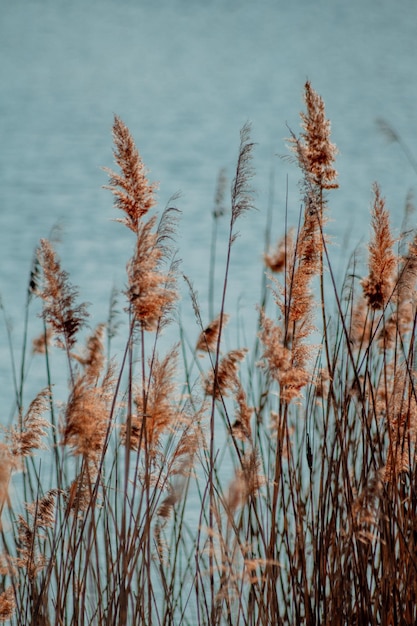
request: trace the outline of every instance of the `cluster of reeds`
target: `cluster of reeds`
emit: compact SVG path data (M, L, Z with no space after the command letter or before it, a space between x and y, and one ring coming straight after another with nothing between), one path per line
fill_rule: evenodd
M417 624L417 509L416 437L417 409L415 355L417 263L417 235L410 231L394 235L380 186L374 184L367 269L358 251L354 251L342 286L336 285L325 228L330 194L337 193L336 154L323 101L307 81L301 135L290 134L290 146L301 172L301 210L298 224L290 224L275 249L265 249L264 286L251 345L237 345L225 352L226 337L234 321L225 307L237 222L253 205L250 125L243 126L229 205L225 196L225 176L222 170L214 203L209 278L209 320L205 320L190 278L181 276L174 245L178 211L170 206L159 216L154 211L157 194L127 126L116 116L113 124L114 156L118 171L107 170L120 220L131 232L132 248L122 300L126 323L118 328L114 293L108 319L88 328L88 309L62 268L52 240L41 240L30 272L20 370L14 372L16 407L14 424L2 431L0 475L1 547L0 556L0 621L18 625L234 624L259 625ZM28 318L40 301L43 333L33 340L33 357L45 371L45 386L25 408L29 374ZM200 328L193 340L176 317L176 303L185 284ZM216 259L218 220L228 219L227 252L221 278ZM123 354L117 362L112 353L114 334L125 335ZM68 386L63 399L56 393L55 380L64 367ZM161 333L174 338L171 348L161 353Z

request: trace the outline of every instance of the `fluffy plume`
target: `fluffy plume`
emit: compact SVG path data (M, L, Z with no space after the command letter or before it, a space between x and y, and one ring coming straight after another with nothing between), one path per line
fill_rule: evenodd
M307 367L315 347L304 343L304 339L309 333L308 326L306 333L301 329L299 333L293 335L290 349L285 345L283 340L284 334L281 328L275 325L273 321L262 314L261 319L261 330L259 335L264 347L261 364L265 368L267 368L271 375L280 385L280 396L283 401L287 402L300 397L302 388L312 380L312 376Z
M33 354L46 354L47 349L50 344L53 337L53 333L52 329L47 327L46 332L42 332L39 336L33 339L32 346L32 350Z
M28 512L33 518L35 527L53 528L55 521L56 497L62 492L57 489L51 489L40 499L35 502L25 505Z
M103 168L109 175L109 184L106 188L110 189L115 197L115 206L125 213L125 217L119 220L136 233L138 232L140 220L155 204L155 193L156 185L148 182L147 172L128 128L119 117L115 116L113 125L114 155L115 161L121 171L120 175L107 168Z
M15 597L15 593L12 585L5 589L0 595L0 622L4 622L10 620L13 616L16 608Z
M252 438L251 419L253 412L253 408L248 406L247 401L246 394L241 384L239 382L236 398L238 409L235 421L232 426L232 434L238 439L251 441Z
M229 352L222 358L218 366L216 377L213 369L206 378L204 382L205 394L213 396L217 399L219 399L223 396L228 396L229 391L234 391L240 384L238 377L239 362L243 360L247 352L247 349L237 349Z
M399 270L398 277L392 299L395 306L394 310L384 322L383 327L377 337L379 346L381 350L393 349L397 340L403 339L405 334L411 331L414 320L416 297L417 269L417 235L409 245L408 253L402 259Z
M372 336L372 321L366 301L363 295L358 296L352 304L352 308L350 320L349 334L349 338L355 348L359 349L368 346Z
M389 445L384 480L388 482L394 481L397 476L409 470L409 464L412 457L410 443L415 441L415 437L417 430L417 402L415 394L415 376L409 372L406 364L401 364L391 376L387 375L382 388L378 389L378 405L381 415L385 414L388 425Z
M75 344L77 332L84 324L88 315L85 302L78 305L74 302L79 292L69 283L68 274L61 269L60 263L49 241L42 238L38 253L39 261L43 271L43 288L37 293L44 300L43 317L53 330L60 340L61 345L69 349Z
M307 206L305 210L304 221L299 233L294 247L289 256L286 277L286 288L287 302L279 305L289 322L309 323L313 307L313 301L311 289L311 282L314 277L320 274L322 268L321 263L321 257L323 249L323 241L316 210ZM309 333L313 327L309 325Z
M82 455L88 460L97 461L101 454L108 429L110 392L113 381L111 374L106 376L102 386L91 386L86 378L80 377L76 380L68 403L66 407L62 429L62 444L70 446L75 455Z
M274 273L278 273L284 271L287 261L288 252L293 249L292 241L293 235L293 230L288 233L278 241L274 249L271 249L270 252L264 255L264 261L267 268Z
M8 446L3 443L0 443L0 515L2 511L5 503L8 502L9 498L8 494L10 478L13 470L17 468L16 460L12 454Z
M218 337L219 337L220 327L224 328L227 323L229 319L229 315L225 314L216 318L202 331L198 339L196 346L196 350L204 351L209 352L215 352L217 347Z
M234 479L230 485L227 501L229 510L233 514L239 506L244 505L251 497L255 497L266 480L261 476L260 469L260 459L255 451L251 451L241 458L241 467L236 471Z
M72 354L73 358L79 362L84 368L84 379L87 384L94 384L101 374L104 364L105 359L104 352L103 339L105 328L105 324L99 324L93 334L87 339L87 343L85 351L83 355Z
M253 202L253 191L249 184L250 179L255 175L251 164L252 158L252 152L254 145L250 140L250 132L251 128L249 124L245 124L241 130L240 135L240 143L236 174L232 184L232 192L231 196L232 206L232 224L237 220L240 215L254 207Z
M45 448L42 439L46 436L50 423L41 416L49 409L50 395L50 389L43 389L35 398L32 402L22 422L21 428L12 428L7 434L8 441L10 442L10 451L16 457L26 457L32 455L34 450Z
M45 567L47 560L45 555L39 554L36 548L35 533L35 529L29 525L25 519L20 514L18 517L18 556L15 561L17 567L25 569L29 580L34 580L39 572Z
M84 466L84 470L77 476L66 491L65 496L67 507L67 511L72 513L81 519L84 512L88 510L92 502L92 485L96 477L96 472L94 467L89 463Z
M306 106L306 113L302 112L301 117L303 131L299 140L293 136L290 140L298 159L299 165L305 176L307 187L317 187L321 189L330 189L339 187L336 182L337 172L334 167L334 162L337 152L337 148L330 140L331 125L325 114L325 106L323 100L312 87L308 80L305 84L304 99Z
M140 390L135 396L136 414L131 416L131 420L122 427L121 431L122 441L132 449L138 449L147 445L151 452L156 452L161 435L174 427L178 410L175 404L174 397L176 386L174 379L177 364L178 350L174 347L161 362L156 356L150 363L151 369L150 380L145 384L145 388Z
M177 297L175 273L176 269L175 263L166 273L160 272L160 266L165 256L166 250L164 242L165 237L164 228L153 232L153 228L155 224L155 217L145 222L141 222L138 227L135 254L128 266L129 289L127 293L130 302L136 319L145 330L155 330L172 308Z
M394 274L397 264L397 259L392 250L395 241L391 234L389 219L389 214L385 207L385 201L381 196L379 186L375 183L373 187L374 195L374 200L372 212L372 221L373 237L369 245L369 276L362 281L363 291L369 306L373 309L381 309L386 305L393 292L394 282Z

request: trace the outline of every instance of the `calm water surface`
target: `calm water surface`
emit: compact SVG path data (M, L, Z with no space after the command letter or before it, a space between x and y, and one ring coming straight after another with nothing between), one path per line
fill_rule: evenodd
M340 189L330 197L334 267L341 276L353 245L368 237L368 217L372 181L379 180L397 231L400 227L407 191L416 187L416 175L397 144L389 144L376 127L375 118L384 117L414 150L417 134L417 41L415 34L417 3L413 0L349 1L233 1L123 1L3 0L0 18L0 268L0 293L13 329L14 342L20 347L25 294L32 253L37 243L57 222L63 225L62 242L58 249L64 267L80 290L80 298L92 303L92 325L106 319L110 291L114 283L122 287L133 242L130 231L111 220L117 217L101 166L112 166L111 126L114 112L123 118L133 133L152 180L160 181L159 200L162 209L176 192L182 193L176 204L182 213L178 244L184 272L189 275L199 293L204 316L206 307L211 213L217 175L222 166L233 177L241 125L250 120L255 148L257 210L240 222L240 237L233 252L232 273L227 308L233 314L238 306L250 329L259 292L266 212L274 178L272 237L282 235L287 181L289 186L288 209L290 222L296 223L299 207L298 173L295 166L278 157L287 154L285 141L290 129L298 133L304 81L308 78L324 99L339 152ZM0 394L5 416L10 413L12 383L5 325L0 328ZM188 301L181 307L191 341L198 333ZM38 390L37 371L33 366L27 391ZM35 318L30 329L37 335L41 322ZM220 236L225 237L228 220L223 220Z

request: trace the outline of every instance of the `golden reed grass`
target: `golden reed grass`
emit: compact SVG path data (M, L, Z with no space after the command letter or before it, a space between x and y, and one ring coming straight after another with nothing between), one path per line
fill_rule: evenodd
M416 422L417 415L415 339L416 331L417 235L413 232L394 233L380 186L374 182L367 267L355 251L340 289L334 279L325 229L331 193L338 188L334 146L322 97L306 81L300 135L291 134L290 147L301 173L301 212L298 226L290 225L264 257L266 284L252 348L220 349L232 339L233 319L224 312L237 222L253 205L250 125L243 126L227 210L225 172L220 172L214 206L209 275L209 325L205 325L190 279L186 277L198 326L195 338L174 319L180 290L174 241L178 214L172 207L157 215L156 183L152 183L130 131L117 115L113 125L115 171L106 168L120 221L133 238L124 291L111 294L108 319L87 330L88 311L63 269L52 240L41 240L30 272L26 318L37 295L42 305L42 331L33 344L33 357L43 363L46 383L26 409L25 339L20 381L16 379L16 422L4 431L0 449L0 511L2 516L0 566L0 621L22 626L164 624L307 625L417 624ZM230 221L222 283L216 255L218 219L228 216ZM110 350L117 332L125 341L117 366ZM61 398L54 379L65 369L69 385ZM118 324L116 312L118 297L125 298L126 325ZM160 348L162 331L175 337L171 347ZM390 138L404 145L397 133Z

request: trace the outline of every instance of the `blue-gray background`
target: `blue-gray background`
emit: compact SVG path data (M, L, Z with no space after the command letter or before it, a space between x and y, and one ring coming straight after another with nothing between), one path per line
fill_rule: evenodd
M233 316L239 299L242 314L250 319L258 299L266 213L273 171L274 185L273 237L282 235L287 181L289 185L289 221L296 223L300 204L296 167L284 160L289 127L298 133L304 81L308 78L324 99L339 153L338 164L340 189L330 194L331 220L328 229L332 237L334 264L340 273L354 244L368 236L372 182L378 180L392 214L394 228L399 231L407 192L417 186L416 175L398 145L388 143L374 121L381 116L395 128L417 156L417 3L413 0L296 0L245 0L119 0L1 0L0 23L0 293L13 329L14 342L20 346L24 303L29 267L35 245L59 221L64 227L59 253L73 283L80 287L80 299L92 302L92 324L106 320L109 294L114 282L122 289L133 242L131 232L111 220L117 217L101 166L113 166L111 130L114 112L128 124L153 180L159 181L159 204L162 209L173 193L182 192L176 204L182 211L178 244L185 271L199 292L205 317L212 205L219 168L225 167L229 178L233 177L241 125L250 120L255 143L256 201L259 210L240 221L240 236L233 253L228 309ZM12 385L5 326L0 327L0 397L6 402ZM183 314L190 336L198 334L189 304L183 304Z

